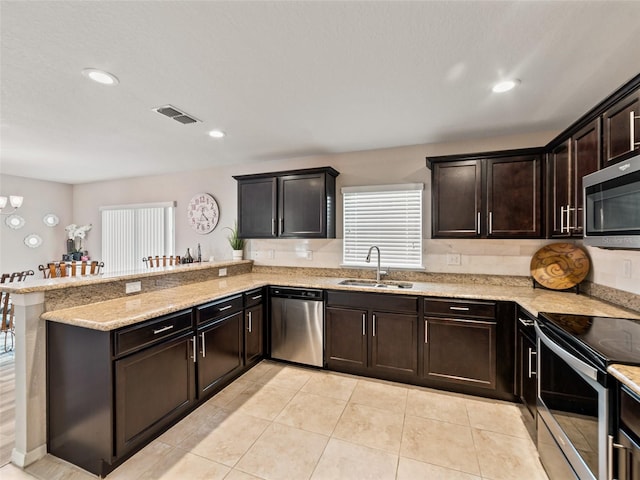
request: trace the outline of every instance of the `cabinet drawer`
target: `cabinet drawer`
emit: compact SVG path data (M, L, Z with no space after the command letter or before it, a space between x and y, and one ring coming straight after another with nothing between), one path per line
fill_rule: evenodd
M401 313L417 313L418 309L418 297L406 295L394 294L381 294L358 292L332 291L327 291L327 305L332 306L342 306L358 308L366 308L372 310L376 310Z
M424 314L429 315L477 318L494 320L496 315L496 304L492 302L466 301L438 299L424 299Z
M120 356L150 345L167 338L186 331L192 328L192 314L191 310L186 310L158 318L139 324L116 331L114 335L114 348L115 356Z
M264 294L263 289L257 289L252 291L246 292L244 294L244 304L246 308L261 304L263 302Z
M227 316L242 310L243 308L243 295L235 295L200 306L196 307L196 320L198 325L209 321Z

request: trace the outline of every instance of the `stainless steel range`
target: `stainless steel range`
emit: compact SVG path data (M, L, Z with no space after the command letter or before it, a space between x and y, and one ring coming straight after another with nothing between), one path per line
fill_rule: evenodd
M563 314L540 313L536 325L538 352L538 448L541 460L551 479L610 480L613 465L611 450L613 428L610 405L612 401L611 387L614 382L606 371L608 365L614 363L640 365L640 321L625 319Z

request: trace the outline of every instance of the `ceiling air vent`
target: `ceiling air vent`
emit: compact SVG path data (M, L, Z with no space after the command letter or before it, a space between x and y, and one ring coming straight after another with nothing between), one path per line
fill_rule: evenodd
M171 105L165 105L165 106L154 108L153 110L161 114L179 122L183 124L188 124L195 123L201 121L194 117L182 111Z

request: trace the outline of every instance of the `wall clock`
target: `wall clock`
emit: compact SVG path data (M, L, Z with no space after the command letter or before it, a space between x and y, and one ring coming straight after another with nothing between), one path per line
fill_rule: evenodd
M219 216L219 207L212 195L205 193L199 193L192 198L189 203L187 209L188 220L192 228L199 234L207 234L214 230L218 222Z

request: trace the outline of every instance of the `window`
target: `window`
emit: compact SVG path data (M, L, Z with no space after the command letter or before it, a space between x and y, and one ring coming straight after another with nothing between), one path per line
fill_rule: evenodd
M398 185L347 187L342 188L344 217L343 264L350 266L366 266L365 258L371 246L379 246L381 254L381 264L386 267L407 268L422 268L422 196L423 184L404 184Z
M162 203L101 207L102 227L102 259L105 265L105 272L120 272L139 269L143 266L142 257L161 255L173 255L175 247L175 202Z

